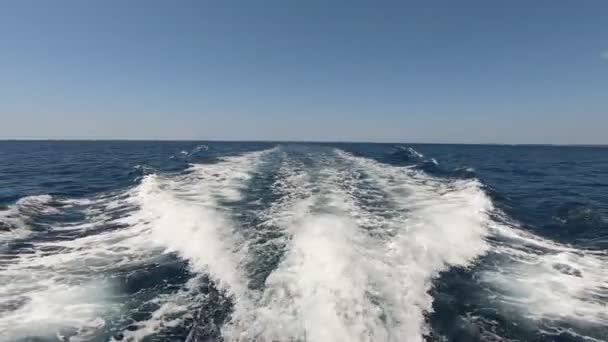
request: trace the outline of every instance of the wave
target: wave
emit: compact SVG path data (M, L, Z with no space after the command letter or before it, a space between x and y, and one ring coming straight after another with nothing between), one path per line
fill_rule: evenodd
M48 221L45 233L39 238L34 236L16 250L7 250L0 268L0 303L3 313L0 317L0 329L8 340L18 340L22 338L51 338L56 335L59 339L88 340L99 338L96 334L102 329L108 318L118 314L121 304L116 296L118 284L112 279L125 269L155 262L161 250L151 248L140 231L133 229L111 229L115 227L122 228L119 219L135 210L127 201L135 190L131 189L119 193L102 195L86 199L63 199L46 196L17 201L16 207L34 204L38 212L51 213L64 212L79 213L82 218L72 222ZM31 212L27 220L34 220L38 218ZM52 204L54 209L43 207ZM112 273L114 277L106 277Z
M519 310L525 317L549 326L554 326L551 322L566 322L571 324L587 326L591 325L604 326L608 325L608 255L606 251L587 250L561 244L537 236L527 232L510 220L504 218L503 223L498 222L491 226L496 239L492 251L493 256L501 261L493 267L485 267L479 281L490 286L501 305Z
M402 249L397 248L398 258L408 268L404 275L416 279L426 279L424 289L418 292L418 298L425 298L431 285L427 281L450 266L480 265L481 273L477 277L480 283L491 289L490 293L505 309L502 314L511 317L509 313L513 307L534 323L537 329L543 329L551 334L565 333L591 339L599 338L602 333L589 327L599 327L607 325L608 273L608 255L605 251L587 250L560 244L525 231L493 206L481 183L474 178L449 181L432 177L425 173L406 167L389 166L364 158L359 158L340 152L343 157L356 160L364 169L393 199L393 206L408 214L397 220L396 229L402 228L403 234L394 241L400 241L394 246L408 246ZM416 302L425 314L431 312L432 297ZM421 260L426 265L422 274L412 272ZM564 327L584 327L575 332Z
M403 146L399 145L394 147L394 149L387 157L390 161L398 165L404 165L402 164L409 165L416 164L420 163L424 161L424 155L417 151L413 148L408 146Z
M429 331L425 321L425 315L432 312L432 298L429 294L433 279L442 271L454 266L467 267L488 249L485 239L487 233L488 215L493 209L492 203L482 190L480 183L475 180L449 180L432 177L425 173L411 168L386 165L370 159L355 157L341 151L337 153L367 174L386 195L394 214L385 222L385 229L391 231L393 236L387 240L381 253L387 266L385 287L385 302L392 306L395 328L388 340L422 340L422 335L428 335Z
M209 164L193 164L182 174L146 174L134 188L83 199L64 199L48 196L25 197L1 212L0 219L14 231L21 228L32 232L30 218L68 212L78 218L68 222L50 221L45 239L30 239L24 253L13 254L8 262L0 262L0 328L12 341L24 337L58 335L75 340L107 339L103 327L110 322L122 322L114 340L138 340L176 328L189 330L189 340L211 335L229 341L423 341L432 334L428 317L434 313L431 291L439 274L454 267L475 273L474 278L500 307L504 316L516 311L534 323L535 327L552 333L570 326L551 322L606 326L608 291L608 256L605 252L579 249L533 235L498 211L477 178L438 177L415 167L390 165L337 150L324 150L306 155L283 147L219 159ZM130 279L147 275L145 270L171 262L184 269L176 286L149 296L138 288L127 290ZM130 315L145 307L148 315L133 323ZM260 200L260 190L270 199L266 202ZM584 333L584 338L601 336ZM256 217L250 222L241 216Z
M17 200L15 204L11 205L0 211L0 243L7 243L13 240L25 238L31 234L33 228L30 222L32 217L36 216L56 214L58 210L49 204L54 200L52 196L45 194L24 197ZM5 249L4 245L0 250Z
M262 157L273 150L269 150L233 157L222 158L217 164L193 165L184 176L163 177L155 175L146 176L129 199L140 209L120 221L146 234L146 243L164 248L164 253L174 253L188 262L190 270L197 275L187 283L185 289L158 299L159 307L149 319L137 323L120 334L124 337L140 339L148 335L157 333L163 329L183 322L188 316L178 314L193 311L202 300L203 294L197 292L201 277L209 276L214 284L231 297L238 298L237 305L246 305L247 282L244 275L245 256L242 251L243 241L235 223L231 219L224 207L225 202L233 202L241 199L243 190Z
M252 169L262 153L252 153L238 157L231 157L206 167L193 165L186 174L167 177L147 174L136 187L114 194L108 194L89 199L62 199L62 208L79 211L85 218L64 225L58 224L48 231L57 233L57 239L31 240L27 253L16 254L0 268L0 303L3 313L0 319L0 329L7 338L14 340L25 337L47 337L57 334L73 339L94 339L93 334L98 333L108 320L123 314L118 280L147 265L159 264L164 255L176 254L186 260L193 272L208 273L232 295L244 290L244 284L237 272L236 248L238 244L231 234L230 221L221 212L219 201L237 198L239 189L247 179L247 171ZM40 207L39 211L50 212L44 205L51 201L51 197L38 197L21 200L14 205L21 212L24 207ZM172 303L169 299L151 318L164 322L166 309ZM149 329L149 334L157 330Z
M185 150L181 150L178 155L173 155L169 158L171 159L180 158L184 158L196 156L199 152L206 152L210 150L210 147L207 145L201 144L194 147L194 148L189 151Z
M303 196L295 196L295 200L274 213L278 217L291 217L286 223L290 241L282 261L266 280L265 289L251 312L236 312L234 322L224 331L228 340L285 341L289 340L384 341L422 340L427 332L424 315L432 310L432 299L428 293L433 277L450 265L466 266L484 250L484 212L490 204L476 184L444 182L422 174L402 174L407 169L380 164L367 159L354 157L343 152L317 157L316 167L307 168L308 176L299 180L308 183L302 187L314 189ZM374 203L374 199L362 200L362 196L383 198L384 202ZM293 213L294 208L298 208L299 213Z

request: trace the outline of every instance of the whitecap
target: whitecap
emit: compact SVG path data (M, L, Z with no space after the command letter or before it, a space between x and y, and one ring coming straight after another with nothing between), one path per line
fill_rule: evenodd
M339 158L318 156L317 171L309 169L308 182L315 182L314 190L303 197L295 196L295 201L273 213L279 217L291 217L284 223L290 236L286 254L276 270L267 278L265 289L252 311L235 313L236 320L224 330L228 340L286 341L291 340L364 341L422 341L427 331L424 315L432 310L432 298L428 293L433 277L451 265L466 266L485 251L486 211L492 206L476 182L445 182L407 168L393 167L337 151ZM389 203L381 209L393 211L385 217L380 211L362 204L355 193L363 191L361 172L367 174ZM295 208L312 208L299 214L291 213Z

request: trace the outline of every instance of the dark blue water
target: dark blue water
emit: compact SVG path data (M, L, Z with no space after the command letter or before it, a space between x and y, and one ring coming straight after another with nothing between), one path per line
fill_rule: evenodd
M5 141L0 143L0 341L107 341L111 340L266 341L604 341L608 338L608 147L363 144L212 142L65 142Z

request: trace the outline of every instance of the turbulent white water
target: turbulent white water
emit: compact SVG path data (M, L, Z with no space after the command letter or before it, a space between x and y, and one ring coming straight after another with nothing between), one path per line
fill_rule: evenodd
M496 267L490 268L483 272L481 281L495 289L502 304L523 312L525 317L536 320L565 321L584 325L593 324L608 326L608 253L604 251L594 251L578 249L541 238L517 228L495 223L492 227L495 235L500 239L493 249L493 253L505 259Z
M0 270L0 304L3 310L0 320L0 329L9 341L30 334L42 336L52 335L56 332L69 327L79 330L81 336L86 337L90 329L95 329L104 324L100 317L112 310L110 294L112 287L111 283L99 276L102 271L117 267L127 259L135 257L131 251L130 234L126 231L117 231L112 234L102 234L56 242L40 241L32 244L28 253L21 253L13 257L3 256L9 260L2 263ZM91 214L89 226L103 223L103 218ZM84 229L75 225L72 229Z
M532 320L567 320L607 326L608 256L600 252L584 251L533 236L505 220L496 220L497 211L477 180L441 179L411 168L387 165L338 150L325 150L317 155L294 156L279 148L220 159L216 164L194 165L183 174L145 176L138 185L121 193L106 194L90 199L68 200L48 196L26 197L0 213L2 223L16 227L0 243L35 234L27 220L30 215L51 215L75 209L86 214L80 221L51 227L52 233L67 237L51 240L33 239L27 253L3 256L7 261L0 264L0 339L9 341L28 336L50 336L70 330L71 340L89 340L109 321L125 314L120 290L110 275L153 264L170 254L186 261L192 276L180 289L146 300L157 307L148 318L133 323L120 338L138 340L193 319L193 313L206 295L197 288L208 277L232 303L231 315L220 330L226 341L422 341L429 332L427 316L433 312L433 298L429 293L437 276L451 267L476 267L481 270L477 280L488 288L501 306L514 308ZM233 208L247 204L245 195L254 180L270 170L277 174L267 190L274 200L262 209L252 209L257 225L246 227ZM271 252L280 259L269 265L262 286L251 286L251 262Z
M424 314L431 311L432 299L428 293L433 277L450 265L465 266L485 249L486 210L492 207L475 182L445 182L402 168L388 166L338 152L331 160L320 163L316 169L308 169L309 176L290 175L286 178L299 182L297 189L315 189L304 196L295 196L277 206L294 214L274 213L280 217L288 216L290 220L282 222L291 237L287 253L277 269L268 277L263 295L254 311L235 315L240 319L229 330L229 339L269 341L281 340L386 341L421 340L425 331ZM381 207L373 207L358 203L357 191L375 192L386 200ZM361 173L367 173L374 188L363 190Z
M164 178L156 175L147 175L129 199L140 209L121 221L136 229L141 229L147 236L148 243L164 247L166 252L173 252L188 261L193 272L201 274L207 274L227 293L244 301L238 305L245 305L246 281L242 272L245 256L242 252L243 242L234 224L221 205L220 201L238 201L241 197L241 192L263 155L273 150L251 153L243 156L225 158L219 163L202 166L193 166L185 176ZM138 323L139 330L125 332L125 336L138 339L156 332L164 326L180 323L173 318L178 313L187 313L197 299L194 290L198 279L194 278L187 285L185 290L169 296L164 296L156 301L162 304L149 320Z
M66 205L95 204L87 210L89 215L81 224L64 227L53 227L54 231L69 230L84 230L111 224L122 224L125 228L58 242L38 242L31 247L32 253L21 253L0 269L0 304L4 311L0 317L0 329L9 340L30 334L48 336L61 329L70 328L81 330L76 337L86 339L87 331L103 325L104 317L119 310L120 304L113 300L114 290L112 282L100 275L104 272L151 263L163 252L175 252L188 261L195 272L208 272L229 290L237 293L243 290L243 283L237 270L237 254L232 252L237 246L235 235L231 235L231 222L222 215L217 200L238 198L240 185L247 179L247 170L253 169L261 153L253 153L243 157L227 158L220 163L203 168L195 167L186 175L165 178L154 175L146 176L139 185L123 194L93 200L77 201L66 201ZM114 210L132 208L126 215L112 219L107 214ZM27 203L17 202L22 207L41 200L27 199Z
M3 210L0 210L0 228L5 228L0 230L0 244L16 239L27 237L31 232L31 227L28 222L29 218L33 215L38 215L53 214L55 211L50 207L45 205L51 201L52 201L52 196L46 195L40 195L36 196L29 196L19 199L15 204L10 206ZM0 245L0 252L2 249L2 245Z

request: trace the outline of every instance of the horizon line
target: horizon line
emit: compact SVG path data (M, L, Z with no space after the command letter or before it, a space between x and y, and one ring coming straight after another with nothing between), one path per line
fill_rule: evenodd
M489 142L417 142L395 141L371 141L339 140L289 140L257 139L246 139L242 140L230 139L143 139L137 138L133 139L127 138L0 138L0 142L190 142L241 143L322 143L331 144L329 143L347 144L351 143L360 144L401 144L424 145L479 145L510 146L556 146L591 147L608 147L608 143L588 144L590 143L511 143Z

